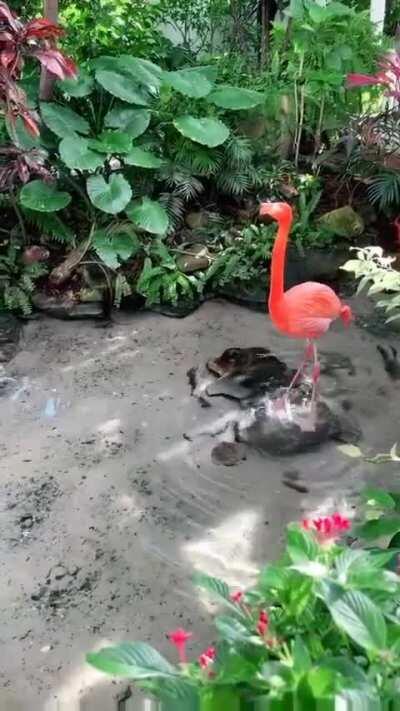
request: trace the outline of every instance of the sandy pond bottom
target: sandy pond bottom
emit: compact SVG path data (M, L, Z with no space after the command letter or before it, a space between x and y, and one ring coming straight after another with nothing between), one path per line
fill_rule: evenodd
M67 711L117 709L116 697L124 685L114 684L85 666L84 652L124 638L151 641L167 654L172 654L164 634L178 625L195 631L191 652L197 655L212 638L208 604L194 590L190 578L195 568L223 577L234 587L252 581L259 565L279 553L285 524L307 513L341 507L351 511L355 495L365 482L394 483L399 475L395 464L375 466L344 456L333 441L307 454L277 458L248 449L246 460L233 467L216 466L210 458L215 439L195 434L222 419L233 406L225 399L213 398L211 408L202 408L191 395L185 372L232 346L267 346L295 366L303 346L277 335L265 316L216 300L182 321L151 314L117 315L115 324L105 330L89 322L69 323L43 319L29 323L24 331L21 351L7 367L7 375L14 378L1 393L0 490L0 647L0 710ZM346 332L338 323L324 340L321 350L349 357L355 374L340 368L322 379L322 391L336 401L348 400L364 435L360 445L366 451L387 451L399 437L400 405L399 386L389 380L375 346L382 341L368 328L369 308L361 301L352 305L363 317L364 326L356 325ZM288 471L295 473L307 494L286 488L283 483ZM396 345L400 338L383 333L383 341Z

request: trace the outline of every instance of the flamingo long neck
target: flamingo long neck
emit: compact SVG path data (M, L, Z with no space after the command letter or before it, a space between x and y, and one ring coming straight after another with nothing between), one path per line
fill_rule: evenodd
M280 220L277 234L272 253L270 281L269 304L270 312L273 307L278 305L284 294L284 286L285 264L286 255L288 240L292 222L291 217Z

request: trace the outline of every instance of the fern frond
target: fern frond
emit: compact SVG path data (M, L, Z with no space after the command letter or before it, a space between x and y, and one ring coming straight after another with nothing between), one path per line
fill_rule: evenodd
M219 189L226 194L237 196L241 196L251 189L251 182L247 173L238 171L237 173L232 169L225 168L216 178L216 184Z
M178 145L174 155L174 160L177 164L182 166L192 173L205 177L213 175L218 169L221 163L222 153L220 150L212 149L198 145L190 141L182 140Z
M169 188L172 188L174 193L182 198L186 201L192 200L204 190L204 186L198 178L185 168L169 163L160 170L160 176Z
M170 231L174 231L182 223L185 212L185 203L182 197L174 193L165 192L159 195L159 202L166 210L168 214L170 227Z
M376 177L372 178L367 190L370 201L374 204L378 204L381 209L391 206L400 206L400 173L389 172L382 173Z
M67 225L54 213L43 213L19 206L27 223L32 225L39 229L44 236L50 237L63 244L73 245L75 239L75 235L68 225Z
M253 149L250 139L240 136L232 135L224 145L224 160L231 166L241 166L248 165L251 163L253 156Z

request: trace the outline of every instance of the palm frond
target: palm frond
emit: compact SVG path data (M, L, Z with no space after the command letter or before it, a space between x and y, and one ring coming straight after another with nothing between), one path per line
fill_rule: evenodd
M60 243L68 245L73 244L75 239L75 235L69 226L64 223L55 213L43 213L19 206L27 223L32 225L39 229L43 236L51 238Z
M370 185L368 187L368 196L371 202L378 205L382 209L391 206L400 206L400 173L387 171L371 179Z

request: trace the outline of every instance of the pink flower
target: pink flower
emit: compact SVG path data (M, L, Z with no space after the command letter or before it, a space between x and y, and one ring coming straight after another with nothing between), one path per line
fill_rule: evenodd
M304 519L301 524L304 530L315 532L317 538L320 543L332 542L345 532L349 530L351 526L349 519L340 515L339 513L334 513L333 515L312 520L308 519Z
M214 647L209 647L200 655L198 660L200 666L202 670L206 669L215 661L216 655L216 651Z
M263 637L265 634L268 628L269 624L269 617L266 611L262 610L261 612L260 610L259 617L257 627L257 631L259 635Z
M238 591L235 593L231 594L230 598L232 602L237 603L235 604L240 604L244 596L244 595L243 591Z
M192 633L188 632L181 628L179 628L174 631L168 634L168 638L171 643L175 646L178 652L179 658L180 663L187 663L186 650L186 645L189 639L192 637Z

